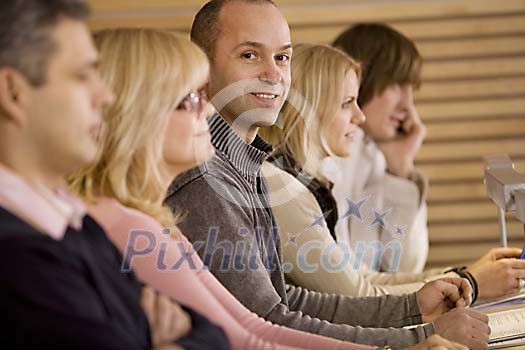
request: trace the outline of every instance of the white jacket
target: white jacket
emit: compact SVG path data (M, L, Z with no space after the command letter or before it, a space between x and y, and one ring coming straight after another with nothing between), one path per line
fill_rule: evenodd
M362 259L363 263L361 269L368 269L384 271L421 272L425 265L428 253L427 207L425 201L428 184L427 179L417 171L411 181L386 173L387 164L384 156L375 143L365 136L360 128L355 136L351 157L344 158L331 158L324 166L323 174L334 183L333 194L336 198L340 219L336 228L338 241L347 243L356 254L371 242L379 241L384 249L388 245L393 249L385 249L382 257L373 256L371 249L365 251ZM358 219L357 214L344 217L349 208L348 199L355 203L365 200L360 209L362 220ZM379 219L374 226L374 209L378 215L384 214L383 227Z

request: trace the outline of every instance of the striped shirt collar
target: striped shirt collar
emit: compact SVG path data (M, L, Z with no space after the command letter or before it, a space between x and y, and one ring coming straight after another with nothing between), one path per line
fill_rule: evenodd
M57 240L62 240L69 225L75 229L80 230L82 226L82 220L86 213L85 205L78 199L69 193L65 187L52 190L47 188L42 185L29 183L12 171L0 164L0 206L9 211L39 230Z
M216 112L209 120L210 132L212 136L212 144L217 150L223 153L242 174L249 177L256 176L260 169L262 164L269 156L273 149L271 145L264 141L261 137L257 135L252 143L248 144L238 136L238 135L220 115Z

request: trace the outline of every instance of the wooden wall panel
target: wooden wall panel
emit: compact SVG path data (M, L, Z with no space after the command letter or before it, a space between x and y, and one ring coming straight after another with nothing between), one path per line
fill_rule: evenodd
M518 75L516 76L488 78L472 80L446 81L430 81L422 85L417 94L417 104L426 101L437 101L445 99L449 101L451 100L481 98L486 99L488 98L512 96L521 93L524 85L525 87L525 75L522 76Z
M429 264L437 266L457 266L468 265L490 250L499 241L489 242L478 242L474 245L472 242L448 244L431 244L431 248L429 252L429 259L428 257ZM514 240L509 240L509 245L515 246L519 246L523 244L523 235L520 239Z
M435 266L468 263L500 242L495 206L486 198L483 182L483 155L504 152L512 156L519 172L525 173L525 0L508 0L495 2L491 0L384 0L380 1L360 0L276 0L290 25L293 41L329 43L350 24L361 21L382 21L391 25L415 41L424 57L423 86L416 94L416 104L428 131L425 143L417 158L417 166L428 175L430 183L428 198L429 212L429 230L431 245L428 266ZM122 26L148 26L188 32L194 15L204 0L90 0L95 12L90 24L92 29ZM509 240L518 247L523 244L523 227L509 215Z
M443 184L435 183L429 189L428 198L428 203L434 204L435 203L446 203L454 201L476 201L486 199L486 191L484 183L480 180L479 181L467 182L441 183Z
M427 125L427 143L432 142L438 142L454 140L464 140L465 138L478 139L482 139L506 137L514 137L518 138L523 136L523 130L525 130L525 110L522 117L517 117L486 119L477 120L473 128L473 121L452 121L441 123L435 123Z
M519 14L511 14L499 15L495 17L466 17L459 21L453 18L442 18L438 20L431 20L409 21L402 22L396 21L385 21L420 44L420 40L469 37L484 37L499 36L505 37L514 33L519 34L525 32L525 15ZM328 23L321 26L295 26L292 34L293 40L297 42L311 42L330 43L349 25L346 23Z
M475 244L477 242L493 242L499 240L499 227L497 223L492 220L487 220L483 221L478 221L473 223L469 222L465 222L460 224L456 223L452 223L430 224L430 238L434 243L443 245L447 244L452 245L459 242ZM515 219L509 218L507 222L508 237L515 241L523 238L523 225Z
M459 80L464 80L480 78L496 78L502 76L513 76L525 74L525 56L519 56L515 57L499 57L491 58L479 57L467 59L459 59L436 61L429 61L424 65L422 75L423 81L436 81Z
M509 35L504 37L494 37L490 36L486 37L472 37L453 39L448 39L424 40L416 41L418 48L422 55L428 59L443 59L460 56L460 57L477 56L484 57L508 55L521 55L525 50L525 42L522 36L518 35L514 36Z
M525 137L511 138L506 137L503 139L476 140L475 141L467 140L452 142L442 142L428 143L421 149L416 158L416 161L425 162L433 162L438 166L438 162L450 160L459 161L469 159L482 159L482 157L489 154L506 153L511 156L519 156L525 154ZM472 123L472 128L476 124Z
M519 95L506 97L500 96L494 99L490 96L482 99L476 99L470 100L466 99L460 100L451 99L447 101L442 100L426 101L421 101L417 103L419 113L424 122L430 124L434 122L445 122L463 120L479 120L488 118L491 119L500 117L515 116L521 116L525 110L525 98Z
M468 181L483 181L484 165L481 159L475 159L477 160L463 161L440 161L438 166L432 163L426 164L419 164L419 168L428 176L433 183L450 183ZM513 159L517 172L524 173L525 169L525 157L520 156Z

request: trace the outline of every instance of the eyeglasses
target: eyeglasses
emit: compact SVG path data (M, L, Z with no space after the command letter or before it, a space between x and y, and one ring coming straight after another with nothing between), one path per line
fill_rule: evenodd
M208 101L206 93L204 90L200 90L196 92L191 92L186 96L182 100L177 107L177 110L182 110L190 112L197 111L201 111L207 101Z

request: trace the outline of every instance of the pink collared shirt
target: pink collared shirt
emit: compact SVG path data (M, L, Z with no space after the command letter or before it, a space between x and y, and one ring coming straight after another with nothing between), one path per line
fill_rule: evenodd
M68 225L78 230L82 228L82 220L86 213L85 207L83 203L68 192L65 187L52 190L40 184L30 183L26 181L11 170L0 164L0 206L8 210L44 233L57 240L61 240L66 232Z

